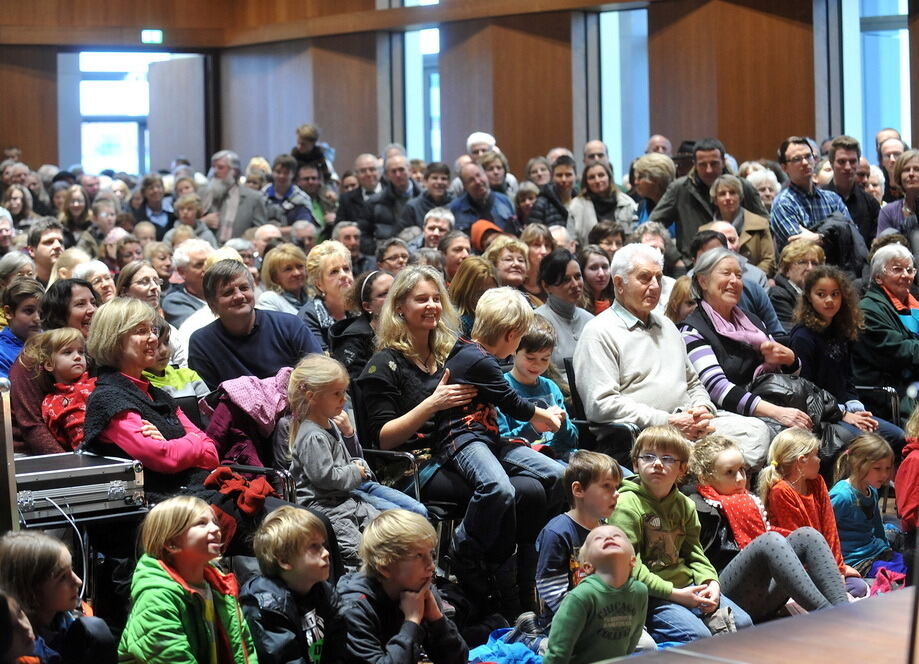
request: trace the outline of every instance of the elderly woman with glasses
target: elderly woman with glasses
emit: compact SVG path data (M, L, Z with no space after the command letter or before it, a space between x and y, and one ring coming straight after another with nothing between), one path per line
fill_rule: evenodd
M821 246L801 240L786 245L780 254L778 271L775 276L775 284L769 291L769 297L779 321L782 326L786 331L790 331L794 325L794 312L799 298L803 291L805 277L815 267L825 262L825 255Z
M915 399L907 395L908 388L919 379L919 302L911 292L916 273L913 256L909 249L899 244L890 244L876 251L870 263L870 284L860 304L865 318L863 330L852 348L852 360L855 384L893 386L901 397L901 417L905 421L915 405ZM883 411L883 404L872 400L869 395L864 404L873 412Z

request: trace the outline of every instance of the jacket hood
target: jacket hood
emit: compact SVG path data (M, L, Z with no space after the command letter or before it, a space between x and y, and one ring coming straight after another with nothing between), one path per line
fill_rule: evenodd
M343 576L337 583L337 591L343 604L349 604L359 600L363 597L376 598L382 591L380 584L374 579L360 572L355 572Z
M366 315L361 315L356 317L343 319L335 322L329 330L329 338L339 340L349 337L357 337L376 336L370 324Z

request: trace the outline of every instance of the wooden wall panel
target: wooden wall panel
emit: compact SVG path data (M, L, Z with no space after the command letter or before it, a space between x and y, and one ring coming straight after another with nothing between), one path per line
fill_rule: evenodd
M57 108L57 50L50 48L31 46L0 46L0 90L4 90L4 101L0 105L0 147L16 145L22 148L24 161L36 167L44 163L58 163Z
M233 25L242 0L209 0L205 2L190 2L186 0L157 0L153 2L138 2L134 0L109 0L102 2L95 0L32 0L28 2L4 2L0 18L0 26L62 27L67 28L108 27L195 28L229 27Z
M653 4L649 9L649 48L651 131L669 136L676 147L681 140L717 136L738 160L774 156L779 143L790 134L811 134L815 131L813 33L810 3L788 0L680 0Z
M168 169L175 157L181 155L187 158L195 169L201 172L208 172L209 160L205 146L205 56L194 56L153 63L149 66L150 105L148 118L149 146L151 170Z

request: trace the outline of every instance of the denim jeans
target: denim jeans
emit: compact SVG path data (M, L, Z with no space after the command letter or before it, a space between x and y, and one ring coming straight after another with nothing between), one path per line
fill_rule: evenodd
M886 420L876 417L872 417L878 423L878 428L875 433L879 435L883 438L890 444L894 451L896 458L899 458L902 450L905 445L905 433L900 427ZM840 420L839 424L857 436L865 433L853 425Z
M427 518L429 513L424 505L403 492L373 481L365 481L351 492L380 511L392 509L405 509L419 514Z
M649 597L648 604L648 617L646 623L646 627L652 638L659 644L667 642L686 643L702 638L709 638L712 634L701 618L701 612L697 609L690 609L671 601ZM752 626L752 621L749 615L727 597L721 594L719 607L731 607L737 630Z
M506 444L496 449L482 441L475 440L463 446L449 462L475 488L463 519L453 535L453 550L455 555L468 561L481 561L491 568L499 566L510 558L515 548L516 523L514 489L508 478L509 475L529 475L542 483L547 495L548 510L551 515L561 504L564 466L522 444Z

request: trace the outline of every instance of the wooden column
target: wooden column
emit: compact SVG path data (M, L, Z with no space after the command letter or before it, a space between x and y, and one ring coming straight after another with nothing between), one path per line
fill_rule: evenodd
M814 135L814 67L812 10L811 3L795 0L674 0L649 4L649 60L651 132L667 135L676 147L683 140L693 140L711 136L718 137L739 161L764 157L775 159L776 150L783 139L792 134Z
M543 154L554 146L581 147L572 145L571 15L568 11L449 23L441 27L440 71L444 160L450 162L465 150L465 138L474 131L485 131L493 134L510 162L511 170L520 175L528 159L536 154Z
M908 9L909 51L910 81L912 140L913 145L919 143L919 98L919 0L909 0Z
M57 48L33 46L2 46L0 50L0 90L4 91L4 99L0 106L0 148L16 145L21 148L23 160L35 168L44 163L56 164L58 160L57 103Z

